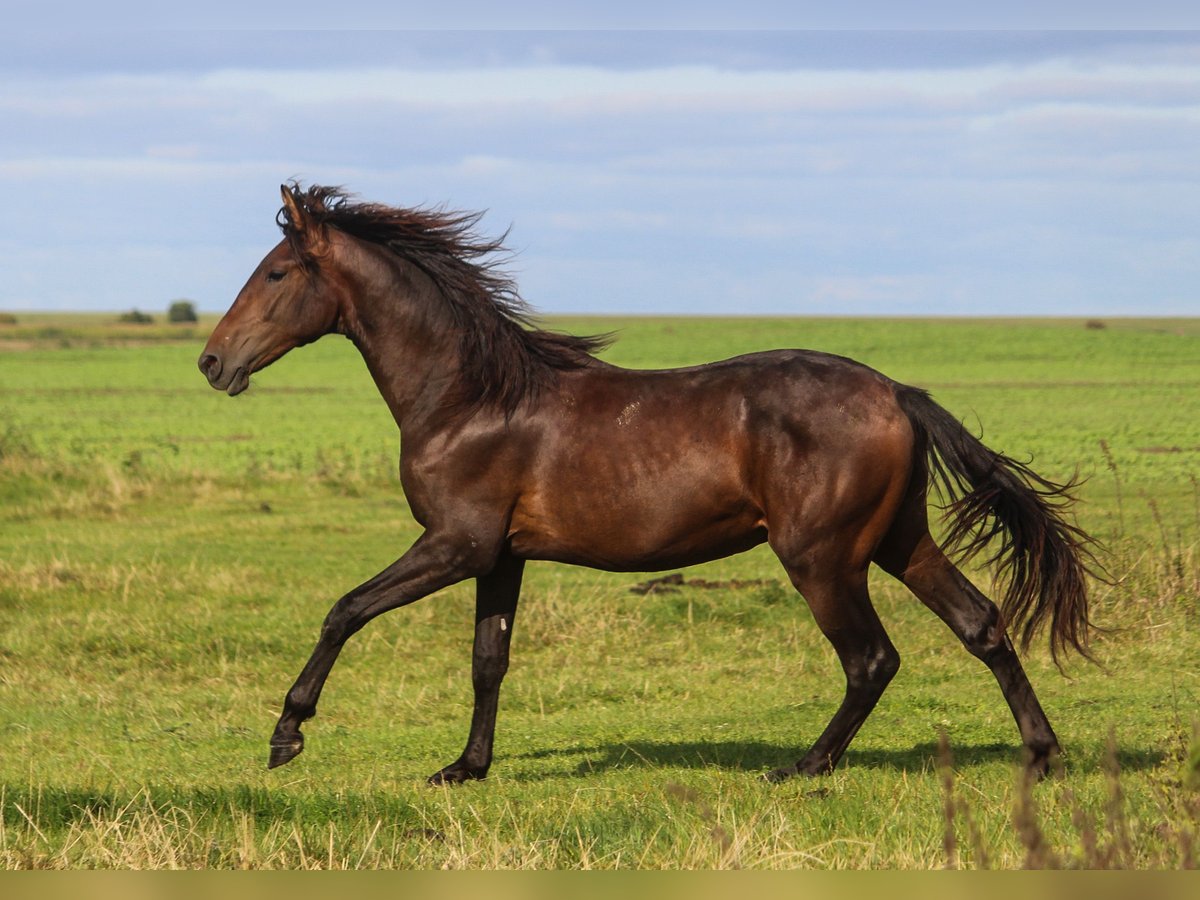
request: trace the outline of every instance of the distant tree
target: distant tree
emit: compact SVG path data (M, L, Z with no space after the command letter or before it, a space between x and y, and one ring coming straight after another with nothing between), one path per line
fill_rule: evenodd
M198 321L194 305L191 301L182 299L171 302L168 310L167 317L169 322L182 322L193 323Z
M15 325L19 323L16 316L10 313L0 313L0 325Z
M120 315L118 321L122 323L141 324L149 324L153 322L153 317L134 308L134 309Z

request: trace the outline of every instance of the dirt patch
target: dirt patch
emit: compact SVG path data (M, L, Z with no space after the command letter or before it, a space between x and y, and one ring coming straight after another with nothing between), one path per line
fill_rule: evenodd
M734 589L769 586L778 583L769 579L744 579L712 580L699 578L685 579L680 572L644 581L630 587L628 592L642 595L677 592L683 587L709 590Z

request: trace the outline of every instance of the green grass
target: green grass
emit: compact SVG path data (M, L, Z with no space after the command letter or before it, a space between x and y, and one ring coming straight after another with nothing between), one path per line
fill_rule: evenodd
M912 597L883 575L872 580L877 608L904 660L901 671L833 777L768 787L756 775L800 755L840 702L842 681L835 657L765 549L691 570L689 577L760 580L764 584L638 596L628 590L642 578L536 563L529 566L501 705L496 758L489 781L453 790L426 789L422 779L460 752L470 714L471 586L462 585L377 620L351 642L331 678L301 758L267 773L266 738L331 602L396 558L417 535L396 479L397 432L352 346L335 337L291 353L235 400L209 390L194 365L211 320L194 329L22 316L0 334L0 865L22 867L822 867L934 867L946 864L944 789L938 770L938 733L946 732L953 753L958 863L1010 867L1039 860L1013 814L1027 798L1016 777L1017 731L992 679ZM1200 766L1192 733L1197 708L1200 487L1200 320L1109 320L1101 330L1078 321L574 320L552 323L574 331L621 331L607 359L636 367L690 364L766 347L803 346L853 356L901 380L927 387L953 412L980 424L985 440L1055 478L1086 475L1079 520L1103 540L1115 585L1095 587L1101 667L1072 662L1064 679L1039 645L1026 656L1029 673L1067 751L1063 776L1031 790L1044 843L1062 865L1099 864L1089 827L1117 865L1158 868L1195 862Z

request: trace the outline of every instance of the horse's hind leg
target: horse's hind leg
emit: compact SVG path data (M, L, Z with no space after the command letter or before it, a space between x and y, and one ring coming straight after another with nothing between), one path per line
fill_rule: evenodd
M766 776L768 780L779 781L796 774L818 775L832 771L855 735L872 710L900 666L899 655L889 639L869 600L865 568L844 569L812 565L794 565L781 555L793 583L808 602L818 625L835 648L846 676L846 690L842 704L812 748L795 764L774 770Z
M881 547L876 560L885 570L899 579L951 628L968 650L987 665L996 679L1017 723L1027 754L1027 766L1038 775L1046 775L1054 756L1059 753L1058 741L1026 675L1007 634L998 608L973 585L942 552L922 522L917 521L906 530L893 531Z

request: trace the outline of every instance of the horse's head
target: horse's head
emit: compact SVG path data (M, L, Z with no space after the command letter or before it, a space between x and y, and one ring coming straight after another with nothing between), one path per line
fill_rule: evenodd
M281 225L287 237L264 257L210 337L199 360L199 367L213 387L234 396L246 389L251 374L266 367L293 348L313 341L336 328L343 289L320 262L330 249L328 230L305 210L299 191L285 185L281 187L283 202Z

